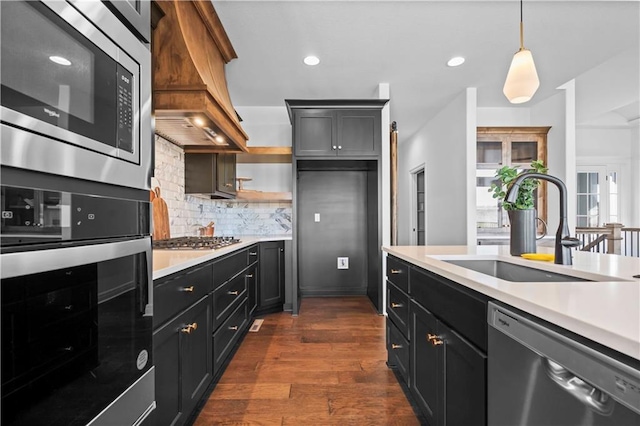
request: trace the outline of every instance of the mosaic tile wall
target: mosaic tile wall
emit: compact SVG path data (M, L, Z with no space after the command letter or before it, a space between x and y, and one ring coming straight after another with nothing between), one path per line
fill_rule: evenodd
M169 210L170 230L172 237L197 235L198 228L207 224L213 220L215 224L214 236L239 236L246 235L263 236L291 234L291 202L243 202L223 200L214 200L191 195L184 195L184 153L183 149L156 135L155 154L155 177L160 185L162 198L166 201Z

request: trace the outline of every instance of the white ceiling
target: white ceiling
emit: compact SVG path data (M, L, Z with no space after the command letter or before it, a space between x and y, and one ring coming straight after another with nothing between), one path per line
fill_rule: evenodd
M390 83L391 119L398 122L401 140L411 135L432 116L467 87L477 87L478 107L507 107L512 106L502 95L502 86L512 57L519 47L519 2L515 0L425 1L269 1L213 0L216 10L238 55L226 68L230 93L235 106L284 106L283 99L342 98L376 98L378 83ZM525 108L557 93L557 87L595 67L623 54L632 55L633 68L601 82L613 90L632 92L632 102L627 98L615 107L633 116L638 107L640 34L640 1L525 0L524 4L525 46L533 52L541 84L533 100L521 107ZM456 55L464 56L467 62L459 68L448 68L445 61ZM309 54L317 55L322 61L317 67L304 66L302 59ZM590 90L588 84L576 90Z

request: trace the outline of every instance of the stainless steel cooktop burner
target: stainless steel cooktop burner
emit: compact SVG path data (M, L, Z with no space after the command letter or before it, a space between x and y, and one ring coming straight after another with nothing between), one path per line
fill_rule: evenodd
M232 237L179 237L163 240L153 240L152 245L153 249L179 249L184 250L217 249L241 242L239 239Z

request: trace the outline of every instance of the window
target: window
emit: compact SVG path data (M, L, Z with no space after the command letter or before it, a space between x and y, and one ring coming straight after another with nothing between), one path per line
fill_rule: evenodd
M619 173L604 166L580 166L577 175L577 221L576 223L578 227L596 227L604 225L606 223L615 223L620 222L619 199Z
M477 127L476 191L477 207L477 219L478 235L481 239L484 234L493 235L507 233L508 218L506 212L489 191L496 170L504 166L514 166L523 171L530 168L530 163L535 160L542 160L547 166L547 133L551 127ZM546 221L546 182L542 182L537 192L536 208L538 212L538 217Z

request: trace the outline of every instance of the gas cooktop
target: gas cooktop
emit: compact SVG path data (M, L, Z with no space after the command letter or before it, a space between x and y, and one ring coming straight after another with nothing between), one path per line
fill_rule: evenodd
M152 245L153 249L171 249L192 250L217 249L241 242L239 239L232 237L179 237L162 240L153 240Z

